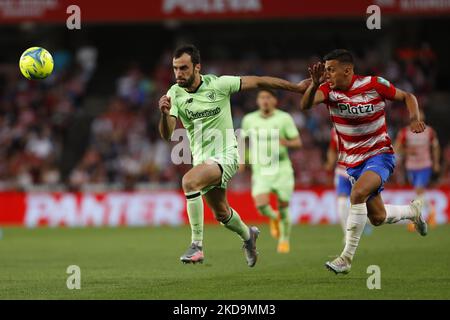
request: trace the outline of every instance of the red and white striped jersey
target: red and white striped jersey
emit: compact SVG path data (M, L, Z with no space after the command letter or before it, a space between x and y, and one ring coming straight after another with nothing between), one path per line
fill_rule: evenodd
M338 137L335 128L332 128L331 131L331 136L330 140L329 149L339 152L338 147ZM343 166L339 164L337 164L335 169L335 173L336 175L340 175L344 177L348 178L348 175L346 171L346 167Z
M435 131L431 127L427 126L425 130L421 133L414 133L407 127L403 128L399 133L399 142L404 146L406 159L405 163L406 169L411 170L416 170L421 169L428 168L432 167L431 147L437 137Z
M338 137L338 147L339 153L338 164L348 167L353 167L357 166L369 158L382 153L394 153L391 141L388 135L385 120L385 99L393 99L395 95L396 91L395 87L389 82L383 78L372 76L362 76L354 75L350 85L350 89L344 91L340 90L331 89L328 82L323 84L318 88L323 92L328 109Z

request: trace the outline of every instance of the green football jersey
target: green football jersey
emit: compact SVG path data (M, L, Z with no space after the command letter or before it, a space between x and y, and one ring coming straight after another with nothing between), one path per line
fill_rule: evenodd
M273 174L278 174L280 170L292 171L292 166L288 154L288 148L279 143L280 138L290 140L295 138L300 135L293 119L289 113L276 109L270 117L263 117L259 110L250 113L243 117L241 128L241 134L245 137L250 137L250 146L257 150L250 150L250 163L254 174L260 174L262 170L275 165L280 166L278 171L273 172ZM273 159L270 164L267 159ZM276 135L272 134L276 131ZM277 141L273 141L276 137ZM253 139L256 141L251 141Z
M241 86L241 78L236 76L228 76L202 75L202 81L196 92L188 92L177 84L174 84L169 90L167 94L171 99L171 106L170 115L174 116L180 119L187 132L191 150L194 165L200 164L209 158L219 156L231 152L237 153L237 142L233 126L230 99L231 94L239 91Z

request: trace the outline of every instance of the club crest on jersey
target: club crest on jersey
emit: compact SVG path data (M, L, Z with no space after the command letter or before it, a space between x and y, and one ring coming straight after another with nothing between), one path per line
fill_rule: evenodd
M216 97L216 95L215 91L212 90L206 93L206 97L211 101L213 101L211 102L215 101Z
M352 106L348 103L338 103L337 105L340 113L344 113L356 115L354 114L361 114L370 113L374 111L374 105L372 104L359 104L355 106Z

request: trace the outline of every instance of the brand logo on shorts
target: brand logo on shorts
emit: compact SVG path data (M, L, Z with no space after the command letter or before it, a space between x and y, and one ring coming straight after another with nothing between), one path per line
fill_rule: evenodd
M356 183L356 181L354 177L350 176L349 175L349 180L352 186Z

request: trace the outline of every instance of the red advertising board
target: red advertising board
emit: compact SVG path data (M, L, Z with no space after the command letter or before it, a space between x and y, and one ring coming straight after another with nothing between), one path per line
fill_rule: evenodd
M80 8L82 22L120 22L143 21L158 21L176 19L192 20L207 19L252 19L285 18L329 17L365 17L367 9L370 5L379 5L382 14L391 15L442 15L450 13L450 2L433 0L348 0L344 1L324 0L320 1L306 0L170 0L134 0L122 1L100 0L93 1L85 0L1 0L0 4L0 23L14 23L30 21L41 22L65 22L70 14L74 12L68 7L75 5Z
M142 192L80 193L34 193L0 192L0 225L15 225L31 227L42 226L114 226L181 225L187 222L184 196L182 192L174 191ZM338 223L338 217L336 211L336 197L333 189L315 188L317 189L296 190L289 205L293 223L321 224L332 223ZM250 192L229 192L228 196L230 204L236 209L245 221L257 223L266 222L265 218L258 215L253 203ZM436 209L436 219L438 223L450 223L450 188L428 190L427 196ZM391 189L383 192L383 197L386 203L395 204L407 204L414 198L414 192L410 189ZM207 209L205 213L205 221L212 224L215 220L211 212Z

